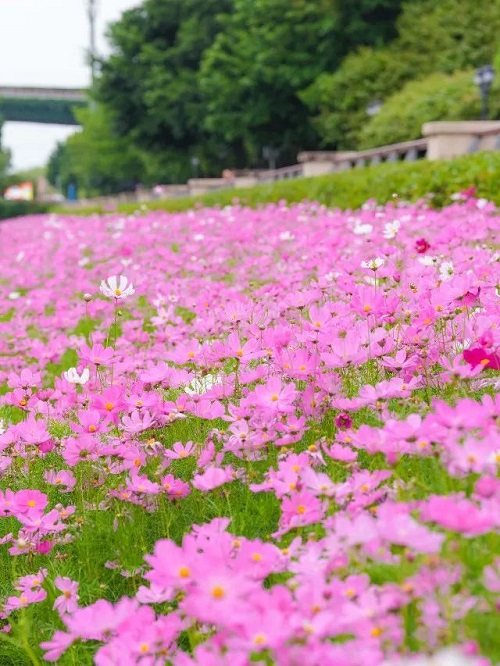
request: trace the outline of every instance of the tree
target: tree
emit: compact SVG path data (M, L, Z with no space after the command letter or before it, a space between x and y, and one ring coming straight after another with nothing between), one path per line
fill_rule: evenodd
M491 62L497 47L497 36L500 29L500 0L407 0L396 24L399 36L384 49L366 48L350 53L337 71L331 74L324 73L303 93L303 98L312 112L316 114L315 125L325 147L345 149L357 148L362 128L369 120L366 110L367 105L375 99L385 100L398 91L406 83L414 79L422 78L434 72L448 73Z
M0 116L0 195L6 184L6 180L7 174L10 164L11 155L9 151L2 148L2 128L3 122Z
M473 120L479 118L481 102L477 87L473 81L474 70L458 71L452 75L434 73L425 78L407 83L404 87L385 101L379 113L364 125L359 135L359 149L365 149L401 141L405 141L420 138L422 126L425 122L443 120ZM490 95L490 117L500 117L500 85L495 83Z
M204 56L201 69L201 89L207 101L206 129L227 143L242 146L248 159L256 162L264 146L279 148L283 161L294 160L298 149L315 145L316 137L308 117L308 111L297 92L312 82L321 71L335 64L334 38L336 22L335 0L319 0L313 3L308 0L235 0L235 12L224 21L222 30Z
M109 111L101 105L94 108L77 110L77 118L82 126L82 130L68 138L64 144L59 144L49 160L47 171L48 181L66 191L70 183L77 184L80 192L88 196L100 194L109 194L132 189L142 180L145 171L141 154L126 138L115 139L112 132L112 121Z
M200 93L198 75L199 65L204 52L213 41L220 27L220 15L229 12L232 7L232 0L146 0L141 6L125 12L120 20L111 27L108 35L112 46L111 56L100 63L100 75L96 88L96 98L112 111L114 134L131 140L139 149L149 152L157 170L156 178L168 181L185 180L190 174L190 154L203 152L203 161L209 168L218 158L215 147L208 140L202 123L207 109Z

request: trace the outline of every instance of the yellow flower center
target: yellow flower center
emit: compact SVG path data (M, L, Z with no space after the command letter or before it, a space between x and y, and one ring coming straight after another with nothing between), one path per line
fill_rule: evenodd
M122 293L120 289L115 289L114 294L115 292L115 296L120 297Z
M187 578L191 576L191 572L189 567L185 566L182 566L179 570L179 577L183 578Z
M299 515L301 515L305 513L306 511L306 507L303 505L298 505L296 510Z
M91 424L88 429L88 431L92 433L95 432L96 432L97 429L95 425L93 424Z
M212 588L211 593L213 598L217 599L221 599L225 596L225 592L223 588L220 586L216 586Z
M105 405L105 409L108 411L110 411L112 410L114 406L113 403L109 402L108 401Z

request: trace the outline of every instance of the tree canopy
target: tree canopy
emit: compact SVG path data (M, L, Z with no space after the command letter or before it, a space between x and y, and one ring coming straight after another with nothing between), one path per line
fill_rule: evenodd
M265 148L278 154L277 165L292 164L301 149L354 149L384 138L385 142L411 138L420 119L469 118L475 114L474 89L468 86L465 98L459 73L493 61L500 27L500 0L274 0L143 0L141 5L126 12L109 30L110 55L99 62L99 72L92 92L94 108L79 115L84 130L71 139L54 155L55 165L89 192L110 192L126 183L185 182L195 171L204 176L219 175L224 168L266 167ZM459 76L450 83L450 103L446 104L434 74ZM378 120L369 118L367 107L377 99L388 107ZM397 97L404 86L430 76L432 85L427 94L422 86L409 87L404 96ZM400 103L408 106L403 124L392 121L382 128L383 118L398 118Z
M9 167L10 161L10 152L2 147L2 128L3 122L0 116L0 195L6 183L7 172Z

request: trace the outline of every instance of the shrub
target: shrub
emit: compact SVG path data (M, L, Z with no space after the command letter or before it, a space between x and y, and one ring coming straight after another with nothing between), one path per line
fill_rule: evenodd
M283 181L259 186L249 189L228 189L210 193L203 196L151 201L146 204L130 203L117 205L117 212L130 213L145 209L177 212L200 206L228 206L237 201L253 207L269 202L284 200L290 203L306 200L317 201L331 207L346 209L357 209L370 198L384 203L392 199L395 193L403 200L414 201L429 197L437 208L449 202L452 194L473 186L477 187L477 194L500 204L500 191L497 186L500 175L500 153L484 152L447 161L430 162L426 160L412 163L402 162L388 163L312 178ZM52 208L53 212L80 215L106 212L99 206L89 206L82 210L58 206Z
M42 213L46 213L49 209L49 205L47 204L37 202L17 201L0 200L0 220L8 219L16 217Z
M479 118L481 102L477 87L473 81L473 69L456 73L450 76L445 74L435 73L421 80L409 82L399 91L386 100L379 113L364 126L359 134L359 149L368 148L419 138L421 134L421 128L424 122L442 120L467 120ZM500 117L500 87L497 83L492 90L490 96L490 117Z

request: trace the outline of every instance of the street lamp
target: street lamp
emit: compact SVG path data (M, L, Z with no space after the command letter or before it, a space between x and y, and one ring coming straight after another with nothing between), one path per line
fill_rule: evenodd
M380 111L382 107L382 103L381 100L377 99L369 103L366 108L366 112L370 117L377 115Z
M477 69L474 78L474 83L479 87L481 95L481 120L486 120L488 117L488 97L491 86L495 76L493 65L486 65Z
M200 161L200 160L197 156L193 156L192 158L191 156L191 164L192 168L193 178L198 178L198 172Z

